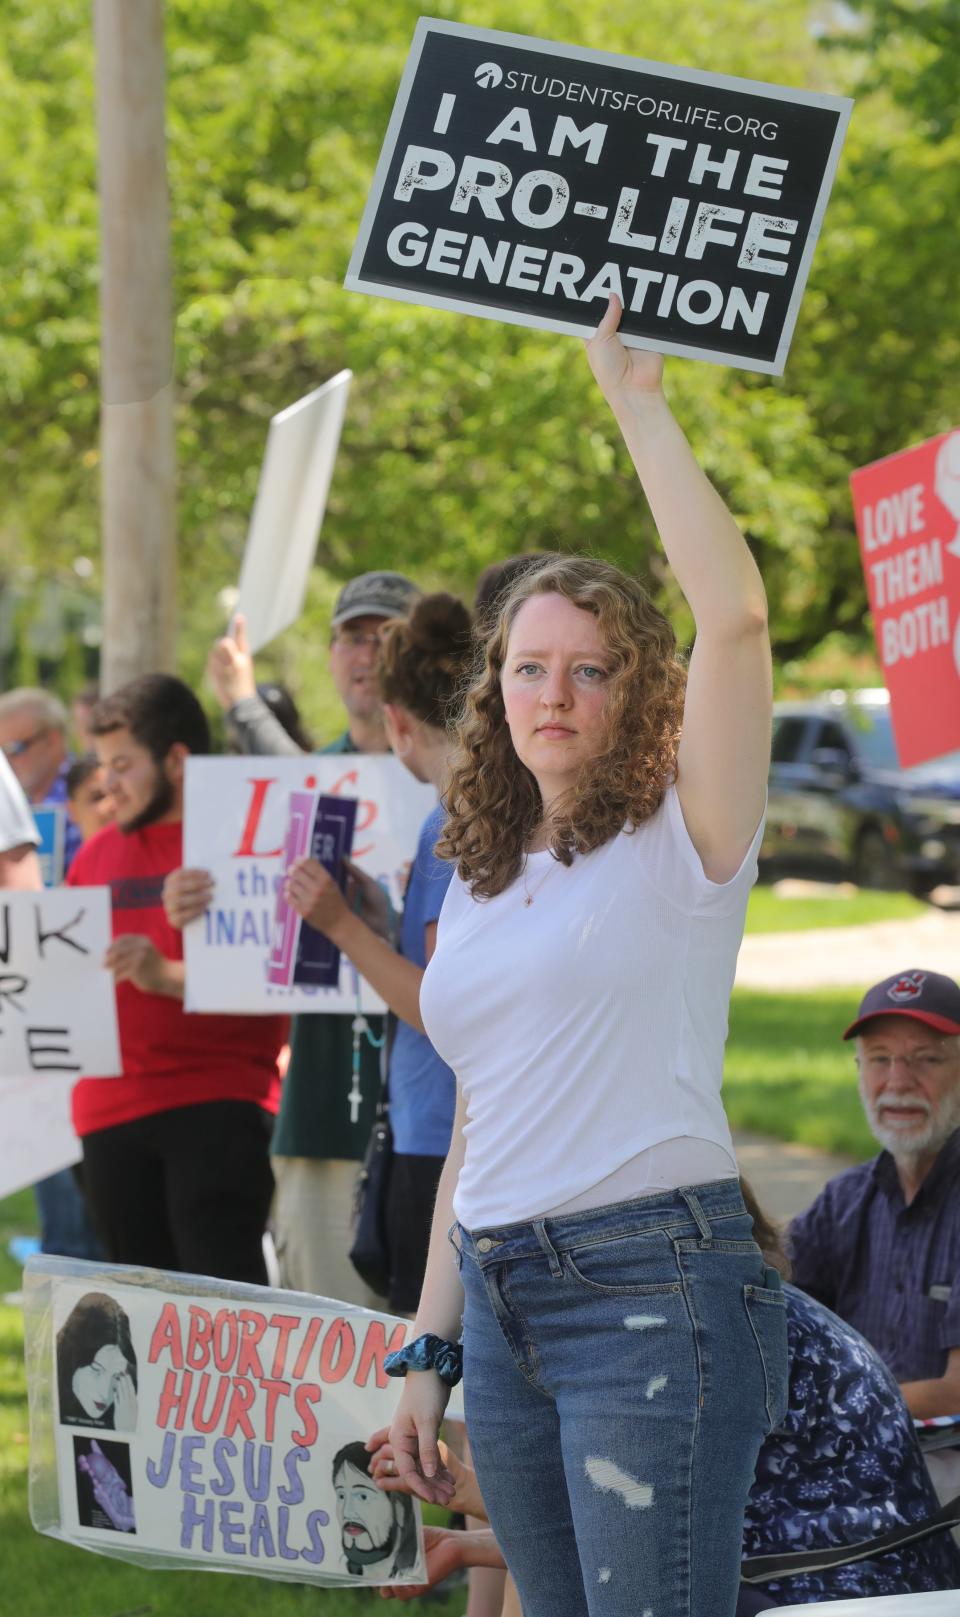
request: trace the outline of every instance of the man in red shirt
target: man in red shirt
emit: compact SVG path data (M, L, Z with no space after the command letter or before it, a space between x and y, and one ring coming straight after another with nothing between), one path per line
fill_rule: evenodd
M165 877L182 864L182 804L185 759L211 750L205 713L187 685L172 676L157 674L137 678L97 705L91 727L117 819L83 846L70 868L69 885L111 887L114 938L106 960L116 979L123 1077L80 1079L73 1091L73 1121L83 1147L83 1187L109 1260L265 1284L262 1238L273 1189L268 1147L279 1091L276 1059L288 1033L286 1017L185 1014L182 935L166 921L161 897Z

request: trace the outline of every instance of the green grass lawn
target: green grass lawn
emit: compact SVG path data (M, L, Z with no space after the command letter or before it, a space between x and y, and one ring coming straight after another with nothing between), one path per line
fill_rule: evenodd
M19 1288L21 1271L7 1252L8 1242L13 1236L36 1233L37 1223L34 1198L31 1190L26 1189L0 1202L0 1296Z
M29 1525L27 1506L27 1424L20 1313L13 1307L0 1307L0 1612L17 1617L195 1617L255 1617L307 1617L319 1608L326 1617L374 1616L374 1594L322 1590L225 1575L144 1571L38 1536ZM851 1049L838 1036L854 1015L860 994L851 991L787 995L737 991L733 997L724 1094L732 1126L859 1157L869 1155L874 1148L861 1114ZM23 1192L0 1203L0 1294L19 1286L19 1272L5 1251L9 1237L36 1229L31 1192ZM459 1590L429 1609L450 1617L464 1609L465 1591ZM889 902L891 895L865 895Z
M863 925L881 921L914 919L930 911L930 907L906 893L890 893L856 889L849 893L838 887L830 896L783 897L770 886L760 884L753 889L748 908L746 930L748 934L802 931L828 927Z
M842 1031L853 1020L862 995L858 988L789 995L737 989L732 998L723 1095L731 1126L863 1159L877 1150L864 1119L859 1098L852 1045L841 1042Z

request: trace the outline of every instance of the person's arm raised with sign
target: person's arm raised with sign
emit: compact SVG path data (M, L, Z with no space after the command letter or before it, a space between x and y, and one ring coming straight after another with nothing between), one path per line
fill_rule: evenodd
M617 421L647 498L668 561L694 617L697 636L690 656L677 765L677 789L687 829L709 879L721 884L735 874L757 829L765 801L770 749L772 677L765 591L760 572L733 517L695 459L686 438L671 411L662 388L663 357L622 344L617 333L622 309L615 296L587 351L593 373Z
M473 1457L526 1617L594 1604L583 1575L616 1535L618 1568L603 1590L607 1617L633 1617L638 1601L656 1611L676 1600L676 1556L683 1562L687 1609L734 1617L744 1512L761 1439L778 1418L787 1377L784 1302L752 1237L720 1094L730 989L756 864L770 744L771 670L763 584L742 534L695 460L662 392L662 359L622 344L614 299L586 352L623 435L675 576L696 618L696 645L685 669L672 627L633 574L594 557L557 554L525 572L503 598L463 705L438 853L457 867L419 1002L425 1030L458 1076L458 1121L440 1188L416 1330L424 1334L385 1363L407 1377L389 1437L399 1477L422 1498L438 1501L452 1490L441 1469L436 1437L462 1320ZM529 1480L532 1450L562 1508L551 1525ZM454 1218L459 1226L459 1273L445 1234ZM675 1441L658 1447L649 1433L667 1419ZM702 1342L712 1343L709 1385L700 1376Z
M219 704L227 719L227 724L243 752L276 756L302 756L307 750L288 731L258 690L255 677L253 657L250 651L244 614L237 612L227 633L214 644L207 659L207 676Z

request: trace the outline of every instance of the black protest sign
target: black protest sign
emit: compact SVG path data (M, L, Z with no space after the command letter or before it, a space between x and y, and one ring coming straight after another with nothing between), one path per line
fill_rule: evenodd
M566 333L591 335L614 291L624 303L622 335L631 344L781 375L852 104L849 100L677 68L429 19L419 20L345 284L352 289Z
M67 888L38 891L3 891L0 895L0 1078L25 1078L35 1074L112 1077L120 1072L114 980L102 962L111 940L110 892L108 888Z

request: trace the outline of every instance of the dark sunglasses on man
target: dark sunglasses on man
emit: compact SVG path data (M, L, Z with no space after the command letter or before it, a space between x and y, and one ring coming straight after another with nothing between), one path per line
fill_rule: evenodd
M27 738L5 744L0 749L9 760L20 757L48 733L46 730L42 730Z

